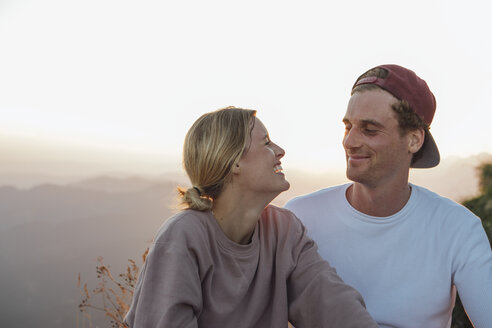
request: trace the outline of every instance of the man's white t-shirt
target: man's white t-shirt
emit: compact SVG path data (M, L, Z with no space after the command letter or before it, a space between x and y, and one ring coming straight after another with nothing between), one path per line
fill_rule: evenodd
M285 206L296 214L307 228L308 234L317 242L321 256L331 264L346 283L354 287L362 294L369 312L381 327L413 327L438 328L449 327L457 289L468 314L476 327L492 327L492 253L490 245L479 218L464 207L419 186L411 185L412 190L409 202L397 213L388 217L373 217L360 212L353 208L346 199L346 191L350 184L324 189L289 201Z

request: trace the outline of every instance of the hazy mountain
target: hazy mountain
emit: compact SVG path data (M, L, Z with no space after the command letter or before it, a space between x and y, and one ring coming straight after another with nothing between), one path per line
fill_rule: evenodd
M430 169L415 169L411 170L411 175L410 180L415 183L426 187L444 196L459 202L465 199L476 195L478 191L478 168L481 164L492 162L492 154L484 153L473 156L464 158L460 157L452 157L444 159L437 167Z
M78 273L82 273L82 280L87 282L91 288L96 288L95 269L97 256L103 256L115 274L121 272L129 258L138 259L159 227L173 212L173 206L176 202L176 184L186 184L181 173L151 178L141 177L98 177L65 184L44 184L27 189L8 186L0 187L0 286L2 293L0 300L0 327L75 327L77 306L81 299L79 291L76 286ZM484 154L470 158L460 158L446 159L439 167L428 170L412 170L412 181L455 199L472 196L477 192L476 166L485 161L492 161L492 154ZM274 204L283 205L290 198L328 186L346 182L344 172L307 174L303 172L287 171L286 174L292 188L274 200Z
M87 190L111 192L111 193L130 192L136 192L145 190L150 188L160 183L164 183L159 179L151 179L140 177L132 177L122 178L118 179L110 177L98 177L86 179L75 183L69 184L70 187ZM166 183L174 186L178 184L178 182L169 182Z
M116 272L120 272L128 258L139 259L157 229L172 212L168 205L172 203L174 183L160 183L143 190L126 192L115 192L81 189L70 186L45 185L26 190L21 190L11 187L0 188L0 217L2 223L0 229L0 286L2 293L0 304L0 327L68 327L75 326L77 305L80 301L80 294L76 287L77 275L80 271L83 280L87 281L92 288L96 287L95 278L96 258L103 255Z
M128 176L135 172L156 175L163 171L180 171L179 154L169 155L162 151L151 151L142 149L126 148L122 145L89 144L82 140L51 138L40 136L7 134L0 130L0 185L11 185L23 188L28 188L45 183L51 183L64 184L78 181L88 177L104 175L122 177Z

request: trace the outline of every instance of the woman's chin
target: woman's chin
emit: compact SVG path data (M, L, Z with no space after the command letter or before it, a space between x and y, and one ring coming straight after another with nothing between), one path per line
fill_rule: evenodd
M285 181L285 185L286 183L285 189L282 190L282 192L286 191L290 189L290 184L286 179Z
M290 186L290 183L286 180L284 180L281 186L279 186L278 190L275 197L276 197L281 193L286 191L289 190Z

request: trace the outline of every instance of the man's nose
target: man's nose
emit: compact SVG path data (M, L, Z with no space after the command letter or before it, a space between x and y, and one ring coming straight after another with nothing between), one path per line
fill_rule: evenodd
M354 148L360 146L360 137L356 129L355 128L351 128L348 130L346 130L343 140L343 145L345 149L349 149Z

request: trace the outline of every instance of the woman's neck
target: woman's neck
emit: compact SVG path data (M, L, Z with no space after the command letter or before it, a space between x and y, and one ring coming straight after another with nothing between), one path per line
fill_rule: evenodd
M212 210L215 218L223 231L229 239L239 244L248 244L250 241L257 223L264 209L270 202L274 198L268 199L262 199L255 195L247 195L235 190L230 186L226 186L218 198L214 200Z

